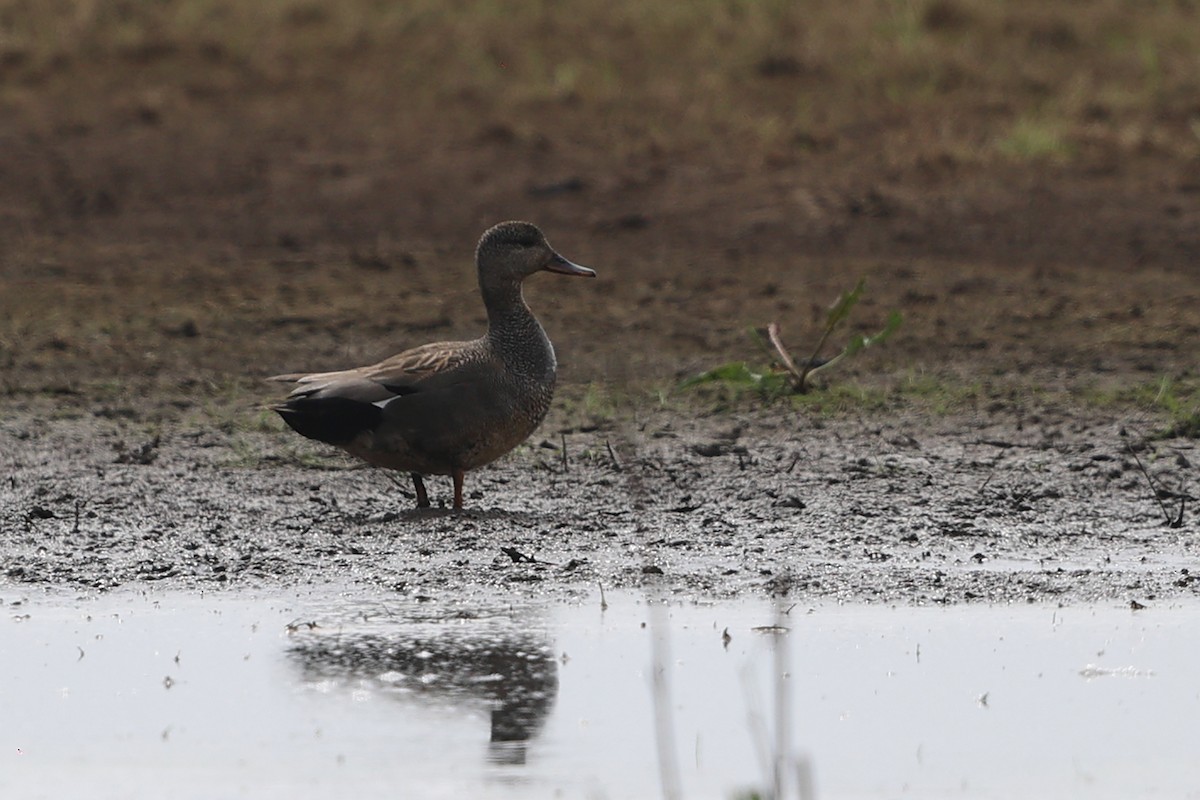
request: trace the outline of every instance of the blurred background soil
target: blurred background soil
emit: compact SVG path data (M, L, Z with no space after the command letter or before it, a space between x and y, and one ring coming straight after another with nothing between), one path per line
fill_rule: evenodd
M896 337L840 374L858 386L899 391L946 386L999 398L1061 389L1073 397L1159 398L1169 382L1176 400L1195 397L1200 300L1200 7L1191 1L853 0L836 3L718 0L683 3L318 0L0 0L0 387L12 409L45 403L90 409L111 402L158 418L271 396L259 378L279 372L353 365L427 340L475 336L485 324L470 262L478 235L496 221L522 217L540 225L563 254L600 272L599 281L531 279L526 293L559 349L565 387L599 386L614 396L674 382L727 360L760 357L746 330L776 320L799 352L814 340L828 303L864 276L869 290L850 327L874 331L893 308L906 316Z

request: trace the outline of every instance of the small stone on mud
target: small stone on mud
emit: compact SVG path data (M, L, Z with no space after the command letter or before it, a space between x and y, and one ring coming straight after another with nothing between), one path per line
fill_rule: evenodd
M513 547L501 547L502 553L510 558L513 563L537 563L535 558L520 551Z
M195 321L191 319L187 319L177 326L165 328L163 332L170 336L185 338L194 338L200 335L199 327Z
M799 510L807 507L805 501L794 495L790 495L779 499L772 503L772 507L783 508L791 508Z

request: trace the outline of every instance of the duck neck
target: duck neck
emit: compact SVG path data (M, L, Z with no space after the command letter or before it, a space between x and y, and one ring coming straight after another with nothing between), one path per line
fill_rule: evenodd
M552 347L542 327L524 300L521 284L509 282L497 285L481 285L482 293L488 317L488 328L487 337L495 352L503 359L510 370L540 379L553 376L556 364Z

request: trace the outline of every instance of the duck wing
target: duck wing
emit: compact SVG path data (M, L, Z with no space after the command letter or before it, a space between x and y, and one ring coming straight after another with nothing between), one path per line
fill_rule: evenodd
M450 388L471 383L482 355L478 342L446 342L426 345L408 350L372 365L347 370L306 374L302 373L274 376L269 380L292 382L297 385L283 402L272 407L290 427L306 437L336 445L345 445L365 431L376 429L382 421L385 407L398 398L425 393L433 395L418 402L419 406L433 408Z
M480 343L478 340L470 342L442 342L429 344L410 349L371 365L344 370L313 373L291 373L272 376L266 380L301 384L295 391L300 391L303 387L318 384L328 384L346 379L365 378L382 382L416 380L453 369L461 363L477 355Z
M463 363L472 360L476 357L481 343L477 340L472 342L443 342L419 346L390 357L376 364L357 370L367 377L385 383L397 380L418 380L454 370Z

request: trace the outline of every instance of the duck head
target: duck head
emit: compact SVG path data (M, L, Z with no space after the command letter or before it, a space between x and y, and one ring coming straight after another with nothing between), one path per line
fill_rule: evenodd
M573 263L556 252L547 241L543 233L534 224L518 221L508 221L494 226L483 234L476 251L476 261L481 285L486 287L507 284L519 284L525 277L542 270L577 276L593 277L597 274L591 269Z

